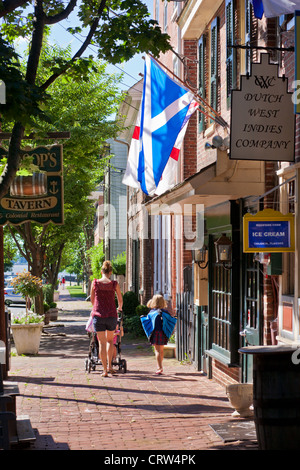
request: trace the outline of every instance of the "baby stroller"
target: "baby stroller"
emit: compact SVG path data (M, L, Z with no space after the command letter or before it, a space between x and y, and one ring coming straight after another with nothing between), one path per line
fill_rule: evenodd
M89 332L88 334L90 338L89 350L89 354L85 361L85 370L90 374L91 370L95 371L97 366L102 364L102 363L99 357L99 344L96 332ZM121 334L117 334L115 337L114 347L116 347L116 357L112 361L112 366L118 366L119 370L126 374L127 370L127 365L126 360L121 358ZM123 315L118 320L118 324L117 328L121 331L123 327Z

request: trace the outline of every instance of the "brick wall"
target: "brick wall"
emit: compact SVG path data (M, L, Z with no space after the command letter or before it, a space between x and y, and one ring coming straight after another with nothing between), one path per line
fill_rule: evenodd
M196 173L197 169L197 113L194 113L190 118L185 136L183 147L183 155L181 161L182 166L181 171L183 180ZM197 41L190 40L188 41L184 41L183 52L184 55L187 59L185 72L187 83L196 90L197 88L197 62L194 60L197 56Z
M224 386L236 383L241 381L240 372L240 368L236 367L229 367L223 364L218 361L213 359L212 362L212 379Z

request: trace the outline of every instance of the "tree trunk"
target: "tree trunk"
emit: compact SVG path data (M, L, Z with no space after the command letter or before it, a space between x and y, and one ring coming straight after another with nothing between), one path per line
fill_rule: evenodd
M48 264L46 259L45 264L44 272L46 279L47 283L52 285L53 289L53 293L56 288L61 262L62 253L66 243L62 243L57 249L56 251L57 257L54 262ZM53 302L53 297L52 300Z

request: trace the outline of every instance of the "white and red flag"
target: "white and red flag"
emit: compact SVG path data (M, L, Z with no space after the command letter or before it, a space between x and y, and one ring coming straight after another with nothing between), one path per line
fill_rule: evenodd
M147 56L145 63L143 94L139 113L133 135L127 163L127 167L122 183L132 187L140 188L148 195L161 194L175 185L176 181L176 169L181 146L186 130L189 118L197 108L198 104L192 92L168 76L157 63L154 59Z

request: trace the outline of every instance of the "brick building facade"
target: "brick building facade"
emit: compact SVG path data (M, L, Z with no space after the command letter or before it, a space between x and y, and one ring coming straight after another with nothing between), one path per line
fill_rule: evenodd
M154 4L155 17L170 36L174 50L159 58L161 62L192 89L205 104L189 121L179 160L176 186L160 196L148 198L139 191L128 191L132 204L140 209L128 217L139 218L136 231L139 235L134 247L139 256L135 259L129 246L128 257L132 271L128 276L129 281L134 277L136 284L127 285L139 294L141 302L145 303L154 293L161 292L169 302L170 309L178 314L177 351L179 359L189 357L197 369L202 370L222 384L252 381L251 361L241 357L238 351L244 344L272 344L272 321L277 320L277 339L283 341L296 341L299 335L298 306L299 278L294 254L286 254L282 257L283 271L278 273L260 259L242 252L243 216L248 210L254 214L266 206L287 213L287 206L295 212L293 202L297 196L298 185L291 183L277 186L293 177L298 178L297 153L300 135L296 133L296 164L230 159L228 147L225 141L230 138L231 102L231 89L239 89L242 75L251 74L251 63L259 63L263 47L286 47L293 42L290 17L258 20L254 17L251 2L247 0L164 2L156 0ZM291 87L294 68L294 53L269 50L271 62L278 63L281 71L285 73ZM215 244L223 233L231 240L233 252L231 265L228 269L216 261ZM197 254L204 245L206 249L206 267L197 262ZM212 117L216 111L229 126L223 126ZM204 238L200 238L198 220L204 219ZM220 148L211 144L216 136L224 140ZM148 240L144 236L146 232L141 220L141 212L147 222ZM291 268L295 270L294 281L288 274ZM151 209L157 205L161 208L154 214Z

